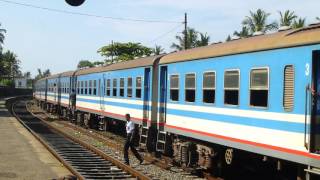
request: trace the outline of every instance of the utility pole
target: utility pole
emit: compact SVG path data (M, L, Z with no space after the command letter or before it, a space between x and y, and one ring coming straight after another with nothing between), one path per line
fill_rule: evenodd
M113 47L114 49L113 45L113 41L112 39L111 46L111 64L113 64L113 58L114 50Z
M184 22L183 22L185 26L184 35L184 48L186 51L187 47L187 39L188 41L187 32L187 13L185 13L185 18Z

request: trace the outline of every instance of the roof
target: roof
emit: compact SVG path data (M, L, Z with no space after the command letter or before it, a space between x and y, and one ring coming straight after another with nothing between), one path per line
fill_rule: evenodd
M298 46L310 44L315 44L320 43L320 24L316 24L307 27L298 29L292 30L283 31L270 34L263 35L257 36L236 40L231 41L223 43L210 45L208 46L185 50L177 52L172 53L162 57L159 64L167 64L177 62L208 58L212 57L216 57L243 53L260 51L265 50L281 48Z
M95 73L102 72L118 70L123 69L127 69L139 67L152 66L156 60L157 60L164 55L155 55L157 56L152 56L140 58L133 60L121 62L105 66L96 67L83 69L76 71L75 75L79 75Z

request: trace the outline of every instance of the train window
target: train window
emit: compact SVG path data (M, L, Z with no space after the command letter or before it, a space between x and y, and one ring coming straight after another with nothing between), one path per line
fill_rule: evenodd
M294 66L292 65L286 65L284 71L284 87L283 102L283 106L285 111L289 112L293 110L294 100L294 72L295 74L294 70Z
M141 97L142 92L141 94L142 81L141 83L142 79L141 77L137 77L136 80L136 98L141 98Z
M120 92L119 96L122 97L124 97L124 78L120 78Z
M81 93L80 92L80 88L79 85L80 87L80 82L78 80L77 83L77 94Z
M110 79L107 79L106 88L106 95L109 96L110 96Z
M85 81L85 94L88 94L88 81Z
M239 81L240 75L239 70L226 70L224 74L224 104L231 105L239 105Z
M117 79L113 79L113 96L117 96Z
M263 68L259 69L252 69L250 73L250 105L252 106L263 107L267 107L268 105L268 91L269 87L268 78L268 68Z
M127 87L127 97L132 97L132 78L130 77L128 78Z
M97 95L97 84L96 80L93 80L93 95Z
M84 83L85 82L81 81L81 94L85 93L83 91Z
M92 93L92 80L89 80L89 90L88 94L91 95Z
M170 78L170 99L173 101L179 101L179 75L171 75Z
M195 102L195 95L196 97L195 90L196 92L195 83L195 74L186 74L185 79L185 101L188 102Z
M206 103L214 103L215 101L215 72L205 72L203 75L203 102Z

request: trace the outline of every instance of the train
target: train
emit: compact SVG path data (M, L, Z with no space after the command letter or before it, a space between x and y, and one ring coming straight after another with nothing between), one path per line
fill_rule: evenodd
M180 165L199 168L212 172L222 167L232 166L238 157L247 155L252 159L257 159L259 166L267 161L280 171L285 164L294 164L296 175L302 174L308 178L320 174L320 97L320 24L315 24L299 29L289 29L267 34L260 34L247 38L235 38L230 41L161 55L146 57L99 67L79 69L51 76L38 80L35 84L34 97L43 108L57 110L63 117L68 117L81 124L103 130L110 125L125 121L125 114L129 113L133 121L139 128L139 145L149 151L170 156ZM70 98L73 91L74 99Z

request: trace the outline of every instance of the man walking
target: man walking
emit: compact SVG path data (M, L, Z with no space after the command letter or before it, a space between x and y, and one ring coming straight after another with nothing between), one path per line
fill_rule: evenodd
M125 162L128 166L129 164L128 150L130 146L130 148L133 153L140 162L141 165L143 163L143 159L139 153L137 151L134 146L134 135L135 127L134 123L130 120L130 114L126 114L125 117L127 121L126 126L127 137L126 140L124 147L124 156Z

